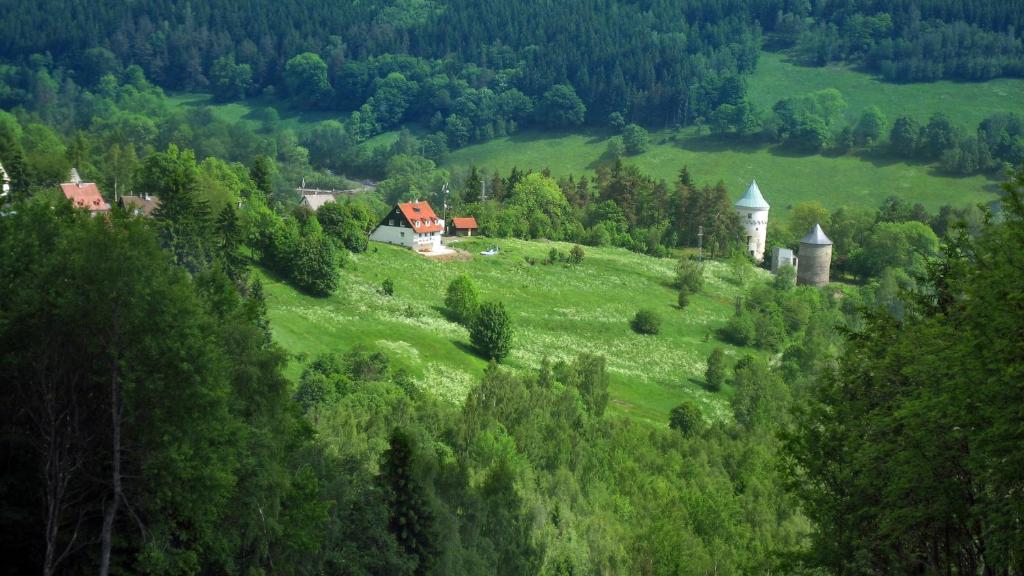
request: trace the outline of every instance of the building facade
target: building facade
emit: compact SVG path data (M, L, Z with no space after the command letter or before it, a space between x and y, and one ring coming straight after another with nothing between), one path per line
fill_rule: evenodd
M756 182L752 181L743 197L733 205L739 215L746 239L747 253L757 262L761 262L764 257L766 242L767 223L770 206L764 198Z
M371 240L403 246L421 252L431 252L441 249L441 238L444 227L444 221L438 218L428 203L424 201L399 203L389 212L370 236Z
M771 270L774 274L782 267L788 265L798 270L798 260L791 249L779 247L778 246L773 248L771 262Z

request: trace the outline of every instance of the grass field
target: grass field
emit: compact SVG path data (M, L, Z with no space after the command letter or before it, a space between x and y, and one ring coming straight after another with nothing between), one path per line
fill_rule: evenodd
M830 66L818 68L798 66L789 62L784 54L762 52L756 71L748 81L748 93L752 102L763 110L768 110L780 99L827 88L835 88L841 92L848 104L847 115L850 119L856 118L868 106L877 105L891 121L904 114L924 121L934 112L942 112L969 131L973 131L981 120L997 112L1009 112L1024 113L1024 79L999 79L974 83L945 81L923 84L898 84L879 81L873 76L855 71L845 66Z
M803 201L817 201L829 208L845 205L878 206L888 195L897 195L933 210L944 204L965 205L995 201L999 186L985 177L952 178L937 174L932 166L904 163L871 156L799 156L762 146L745 145L728 139L697 137L693 129L652 134L653 145L646 153L627 159L649 174L672 182L681 166L688 166L699 181L712 183L722 179L737 198L754 178L773 207L772 216L786 218L788 207ZM925 120L935 112L943 112L971 131L983 117L1002 111L1024 112L1024 79L1000 79L982 83L939 82L927 84L896 84L880 82L871 76L845 67L810 68L790 64L783 54L763 52L756 72L748 81L748 94L756 105L765 111L780 99L832 87L842 92L848 104L848 116L855 119L866 106L878 105L891 121L902 114ZM549 167L554 175L591 174L607 145L608 133L594 132L563 134L526 132L453 152L447 166L462 170L471 165L507 172L512 166L537 169Z
M936 173L933 166L898 162L872 156L800 156L769 148L709 137L697 137L693 129L653 134L650 151L627 160L653 176L672 182L681 167L688 166L699 182L713 183L722 179L737 198L754 178L773 206L772 217L786 219L789 207L803 201L817 201L830 209L843 205L878 206L887 196L896 195L934 210L946 203L961 206L994 201L998 196L998 184L985 177L951 178ZM947 113L959 124L972 128L984 117L998 111L1024 112L1024 79L1000 79L982 83L939 82L926 84L896 84L880 82L871 76L839 65L821 68L800 67L788 62L783 54L765 52L748 84L750 97L763 110L782 98L831 87L840 89L848 103L848 116L854 118L867 106L878 105L891 120L905 113L924 119L938 110ZM607 145L607 132L593 131L562 134L528 131L453 152L445 166L463 171L472 165L505 173L514 166L525 169L550 168L554 175L591 174ZM215 114L226 121L257 121L259 110L274 103L260 97L229 104L214 104L206 94L180 94L170 97L178 105L210 105ZM299 129L325 119L336 118L337 114L301 112L280 108L281 126ZM397 137L394 131L372 138L366 146L387 145Z
M335 296L324 299L308 297L269 276L264 277L274 336L290 353L304 353L307 361L324 352L343 352L357 345L374 345L388 352L411 370L418 384L453 402L460 402L480 378L486 365L471 349L467 330L445 318L443 304L446 285L459 273L469 274L477 284L484 300L501 300L507 306L516 330L514 349L506 364L517 369L536 368L544 357L569 360L582 351L606 355L612 377L610 410L664 426L670 409L684 399L695 399L711 418L726 415L728 390L711 394L701 387L707 356L718 343L713 337L705 343L705 335L728 320L739 288L728 281L729 273L725 264L710 263L705 292L694 297L688 309L679 311L671 284L676 261L649 257L614 248L588 248L584 261L578 266L527 264L524 255L543 259L552 246L566 252L572 245L557 243L476 239L459 244L474 254L496 243L503 250L498 257L475 256L469 261L437 262L397 247L373 243L367 253L355 256L343 273L342 287ZM633 334L627 322L639 307L651 307L663 317L662 331L657 337ZM394 297L380 295L379 285L389 276L395 283ZM290 375L297 379L302 362L291 362ZM734 359L740 350L725 346Z
M673 182L680 168L686 165L699 183L725 182L732 196L738 198L754 178L772 207L772 217L786 219L790 207L800 202L815 201L830 209L845 205L877 207L889 195L898 195L912 202L920 202L933 211L945 203L960 206L993 201L997 198L998 185L985 177L951 178L935 174L932 166L850 156L833 157L783 155L767 147L742 145L731 141L691 137L689 132L671 141L666 133L652 134L654 143L646 153L626 159L646 173ZM555 135L548 133L526 132L461 149L451 154L446 166L463 171L471 165L506 173L513 167L539 169L549 167L553 175L590 174L608 143L605 135L579 133Z
M225 122L233 123L240 122L249 122L256 126L261 123L260 114L264 108L271 107L276 109L280 118L279 126L283 128L298 129L311 126L317 122L333 119L342 120L344 116L335 112L307 111L299 111L282 106L281 101L257 97L235 102L222 103L214 101L212 95L204 93L168 93L168 98L174 106L208 107L212 110L215 117Z

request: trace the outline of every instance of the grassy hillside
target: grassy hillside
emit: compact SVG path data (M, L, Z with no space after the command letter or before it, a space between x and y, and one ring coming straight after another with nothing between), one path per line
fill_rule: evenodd
M896 162L883 158L798 156L765 147L740 144L730 140L696 136L693 129L676 132L653 133L650 151L627 160L659 178L673 180L680 167L687 165L700 181L725 181L734 195L739 196L751 179L757 179L773 208L773 216L786 218L787 207L802 201L817 201L830 208L846 205L878 206L886 196L896 194L934 210L943 204L964 205L994 201L999 186L983 177L952 178L937 174L931 166ZM903 114L926 120L934 112L945 112L958 124L973 129L981 119L998 111L1024 112L1024 79L1000 79L982 83L939 82L926 84L896 84L880 82L871 76L842 66L811 68L790 64L782 54L762 53L758 69L748 82L748 93L756 106L766 110L782 98L832 87L842 92L848 104L848 116L855 119L866 106L878 105L891 121ZM555 135L548 133L528 132L459 150L447 161L450 168L464 169L472 164L505 172L513 166L538 169L548 166L555 175L591 173L607 144L608 133L596 132Z
M733 196L738 198L752 179L756 179L773 209L772 216L786 218L789 207L799 202L816 201L829 208L845 205L878 206L887 196L898 195L912 202L920 202L933 211L943 204L964 205L989 202L997 197L998 185L984 177L953 178L937 175L931 166L857 157L789 156L765 147L740 145L732 141L692 137L690 130L674 140L666 133L652 134L654 144L646 153L626 159L647 173L672 182L680 168L687 165L700 183L724 180ZM514 166L538 169L549 167L554 175L591 173L607 144L606 135L570 134L556 135L526 132L514 136L464 148L453 153L447 163L448 168L463 170L472 165L505 173Z
M251 123L255 126L262 122L261 113L267 107L274 108L278 112L280 120L279 124L280 128L300 129L321 121L333 119L344 119L341 114L331 112L315 111L299 111L282 106L280 101L257 97L235 102L216 102L210 94L202 93L174 93L167 96L174 106L209 107L217 118L223 121L231 123L242 121Z
M818 68L799 66L790 63L784 54L763 52L760 57L757 69L748 81L748 93L752 102L765 111L782 98L828 88L835 88L843 94L848 104L847 116L854 119L868 106L877 105L891 121L900 116L907 115L923 121L936 112L944 112L957 124L973 130L982 119L998 112L1011 112L1024 113L1024 79L998 79L975 83L944 81L922 84L898 84L879 81L874 76L855 71L846 66L830 66Z
M830 208L845 205L878 206L887 195L897 195L933 210L944 204L965 205L989 202L997 198L998 185L984 177L952 178L937 174L932 166L897 162L882 158L850 156L837 157L798 156L766 147L740 144L731 140L696 136L694 130L653 133L650 151L627 160L657 177L672 181L680 167L687 165L701 182L725 181L734 195L739 196L751 179L757 179L773 208L773 217L786 219L789 206L805 201L817 201ZM781 98L830 87L840 89L849 104L848 115L853 119L867 106L878 105L891 120L905 113L923 119L940 110L959 124L972 127L984 117L998 111L1024 112L1024 79L1002 79L981 83L940 82L925 84L896 84L879 82L871 76L842 66L815 68L792 65L783 54L763 52L757 72L749 79L749 97L764 110ZM554 175L591 174L606 147L609 134L599 131L562 134L529 131L455 151L446 164L449 168L463 170L473 165L507 173L513 166L535 169L550 168ZM207 94L180 94L171 97L177 105L209 105L222 120L258 122L260 109L273 103L261 98L226 104L214 104ZM281 126L298 129L338 115L334 114L302 112L280 109ZM373 138L367 145L389 144L397 135L392 132Z
M695 399L713 418L725 415L727 390L714 395L701 388L707 355L719 343L704 336L729 318L739 288L730 282L726 265L711 262L704 293L694 297L686 311L676 308L676 293L669 285L674 276L675 260L649 257L614 248L588 248L582 265L528 265L524 255L543 259L553 246L567 252L569 244L500 240L501 255L492 258L475 255L495 242L476 239L459 244L476 256L468 261L437 262L397 247L372 243L369 252L355 257L343 273L343 288L327 299L310 298L271 277L264 277L275 338L290 351L311 360L323 352L344 351L358 344L372 343L390 353L410 369L418 384L458 403L478 380L487 364L473 352L466 329L446 319L443 308L445 290L452 277L465 272L477 282L483 300L501 300L506 304L516 329L514 350L506 364L516 368L537 367L545 356L553 360L571 358L582 351L606 355L612 376L610 409L664 426L669 410L685 397ZM651 307L664 318L660 335L643 337L632 332L627 322L639 307ZM395 282L394 297L379 294L380 283L389 277ZM293 362L290 369L295 377L301 371L301 362ZM732 356L740 351L726 346Z

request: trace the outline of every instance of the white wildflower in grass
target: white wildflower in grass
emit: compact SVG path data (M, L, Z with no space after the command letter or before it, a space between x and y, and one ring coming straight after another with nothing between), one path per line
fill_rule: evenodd
M454 368L449 365L436 362L430 362L425 367L422 374L414 379L414 384L422 390L426 391L443 400L459 405L463 404L470 390L477 384L479 377L465 371Z

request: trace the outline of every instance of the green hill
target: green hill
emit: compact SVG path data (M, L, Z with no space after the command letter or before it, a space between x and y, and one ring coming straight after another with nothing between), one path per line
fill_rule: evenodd
M788 205L813 200L831 208L843 205L878 206L887 196L896 195L934 210L944 204L960 206L989 202L997 198L998 185L982 176L952 178L937 173L932 165L907 163L879 157L798 155L758 145L745 144L726 138L698 137L693 129L652 133L650 150L626 160L657 177L671 181L685 164L699 180L712 182L722 179L737 197L755 177L773 206L773 216L786 218ZM847 116L852 119L868 106L877 105L891 122L903 114L923 120L940 111L971 133L982 119L997 112L1024 112L1024 79L1000 79L976 83L943 81L931 83L899 84L883 82L847 66L807 67L792 64L781 54L763 52L755 73L748 80L748 94L754 105L766 111L778 100L827 88L837 88L848 103ZM610 134L603 130L562 134L526 131L517 135L463 148L451 154L446 166L463 171L471 165L507 172L513 166L536 169L549 168L554 175L591 174L605 150Z
M676 261L640 255L616 248L586 248L586 259L578 266L529 264L526 255L543 261L552 247L565 252L572 246L565 243L475 239L458 244L475 256L467 261L433 261L398 247L372 243L367 254L355 255L343 273L342 288L333 296L323 299L309 297L266 275L264 279L275 338L294 354L304 354L308 361L325 352L343 351L360 344L371 344L388 351L410 370L418 384L449 400L459 403L481 375L487 364L473 352L466 329L446 319L442 305L447 285L457 274L469 274L479 286L482 300L501 300L507 306L516 330L514 350L506 363L515 368L537 368L544 358L569 360L582 351L606 355L612 376L610 409L664 426L669 410L685 398L695 399L711 417L723 417L727 410L724 393L711 394L701 387L707 357L717 342L704 336L727 321L740 288L728 281L730 274L726 264L709 263L705 288L684 311L677 308L675 290L671 287ZM631 331L628 321L639 307L654 308L664 319L658 336L640 336ZM378 291L384 278L392 278L396 292L390 298ZM482 257L477 253L495 244L502 248L499 257ZM301 369L300 362L291 364L293 376ZM740 351L726 346L732 356Z

